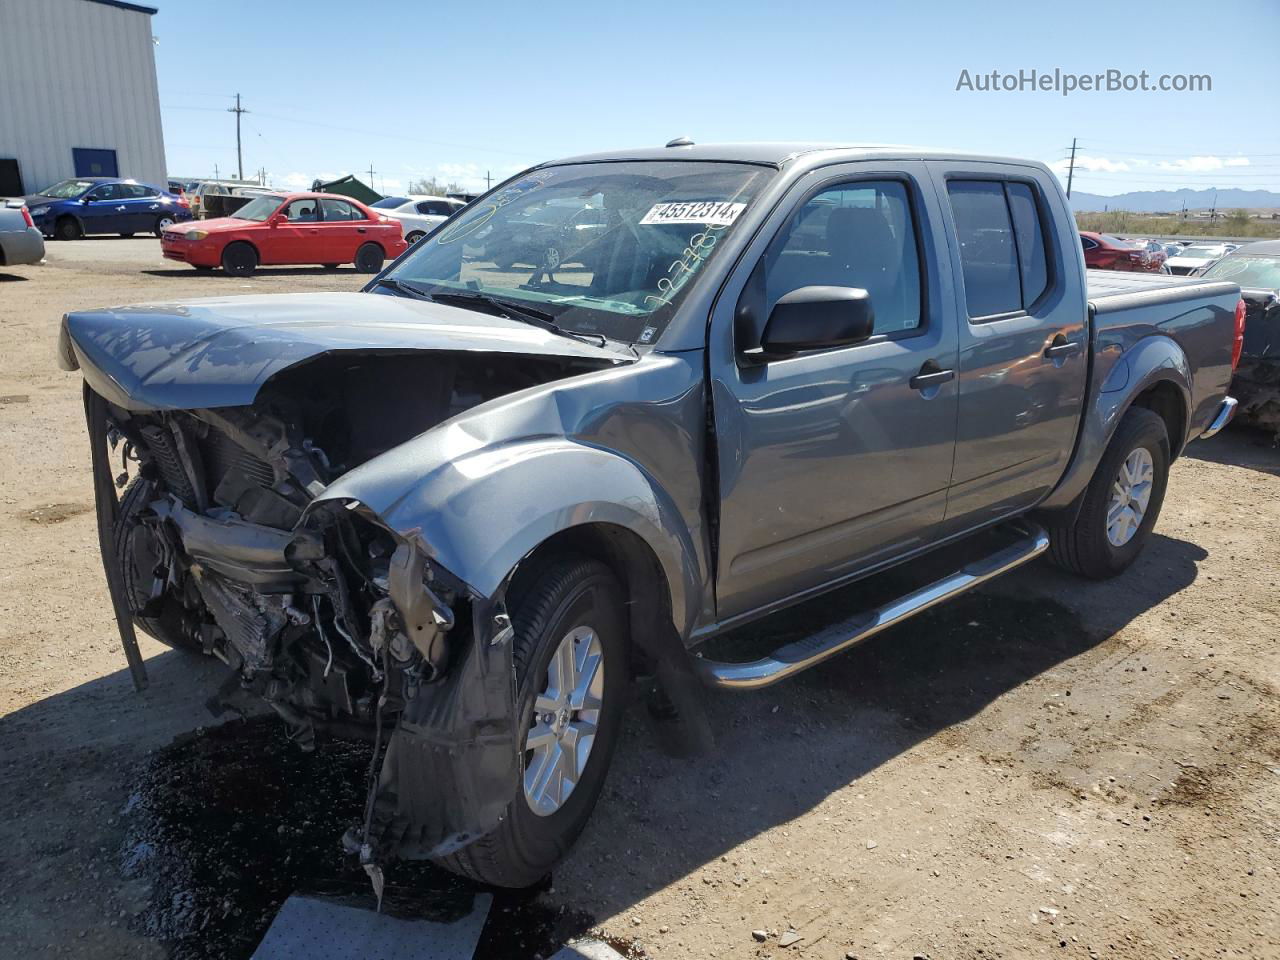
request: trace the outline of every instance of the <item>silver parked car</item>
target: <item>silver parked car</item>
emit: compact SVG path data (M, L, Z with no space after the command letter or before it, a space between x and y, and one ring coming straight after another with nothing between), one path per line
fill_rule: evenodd
M0 267L39 263L45 256L44 241L40 229L36 227L26 206L19 201L0 201Z

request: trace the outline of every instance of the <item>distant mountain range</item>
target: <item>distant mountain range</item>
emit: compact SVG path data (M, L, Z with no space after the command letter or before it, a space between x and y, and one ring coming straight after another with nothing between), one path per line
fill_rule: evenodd
M1242 208L1280 208L1280 193L1265 190L1223 189L1206 188L1201 190L1186 189L1151 191L1136 191L1110 196L1097 195L1072 190L1071 201L1074 210L1080 212L1124 211L1137 212L1175 212L1185 208L1189 210L1208 209L1215 206L1219 212Z

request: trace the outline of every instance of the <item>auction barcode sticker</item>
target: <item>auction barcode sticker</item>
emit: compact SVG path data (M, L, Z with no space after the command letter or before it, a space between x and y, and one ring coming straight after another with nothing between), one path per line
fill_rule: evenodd
M655 204L638 223L642 225L659 224L698 224L726 226L731 225L745 208L746 204L741 202L706 200L708 201L682 201Z

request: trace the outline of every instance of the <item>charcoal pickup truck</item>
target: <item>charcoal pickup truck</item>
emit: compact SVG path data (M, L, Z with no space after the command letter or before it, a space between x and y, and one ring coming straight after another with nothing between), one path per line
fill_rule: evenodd
M1227 389L1241 348L1244 312L1235 282L1086 271L1073 218L1055 177L1041 163L939 152L787 144L707 146L677 141L666 147L548 162L506 181L432 232L358 293L228 297L74 312L61 325L60 363L83 374L103 559L124 646L137 683L146 682L134 627L169 645L219 657L231 670L223 695L263 697L305 750L335 732L367 736L379 764L365 813L344 838L374 878L393 857L432 858L465 875L511 887L534 883L569 850L600 794L630 691L640 690L654 716L707 749L703 686L751 691L794 674L1040 554L1087 578L1119 575L1145 545L1161 507L1170 465L1189 441L1220 431L1235 408ZM761 657L708 656L697 647L735 627L880 571L923 569L942 545L962 559L913 589ZM588 203L601 214L589 264L547 260L528 269L484 259L535 205Z

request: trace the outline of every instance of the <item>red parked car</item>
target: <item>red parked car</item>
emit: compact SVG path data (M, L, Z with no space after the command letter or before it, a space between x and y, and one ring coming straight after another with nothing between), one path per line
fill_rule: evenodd
M320 264L333 269L344 263L354 263L358 272L378 273L387 257L394 258L406 249L400 221L380 216L361 203L345 196L316 193L285 193L259 196L228 217L188 223L164 229L160 240L164 257L188 263L204 271L220 265L229 274L248 277L259 265Z
M1107 270L1160 273L1163 261L1156 259L1144 248L1110 235L1080 230L1080 238L1084 253L1086 268Z

